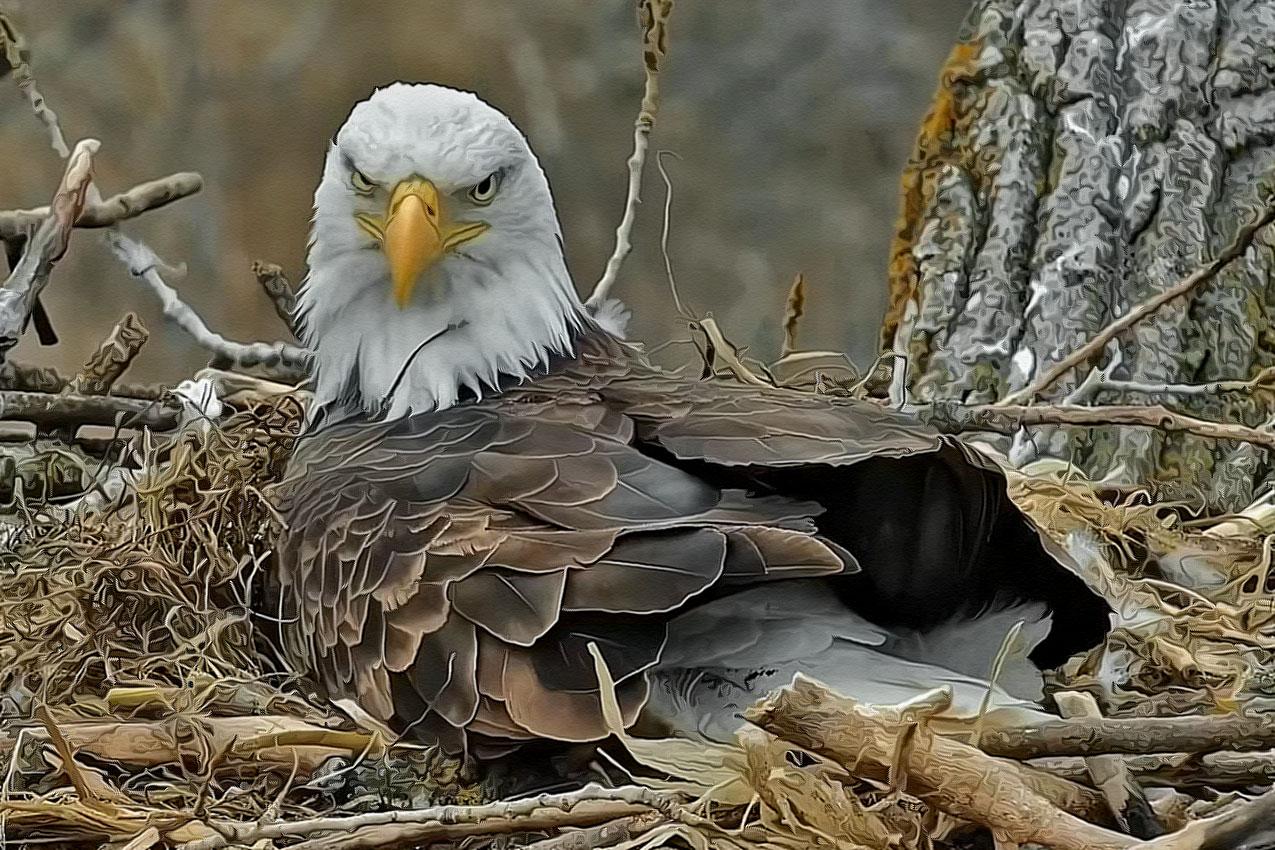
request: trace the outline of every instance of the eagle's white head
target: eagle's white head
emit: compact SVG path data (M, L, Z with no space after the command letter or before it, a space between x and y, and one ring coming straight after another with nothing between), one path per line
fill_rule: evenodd
M316 194L308 276L297 305L305 342L315 353L315 411L383 413L391 417L451 406L466 389L480 397L504 378L522 379L555 354L567 353L577 335L592 324L576 292L564 261L559 225L547 179L522 133L508 117L473 94L437 85L394 83L356 105L331 144Z

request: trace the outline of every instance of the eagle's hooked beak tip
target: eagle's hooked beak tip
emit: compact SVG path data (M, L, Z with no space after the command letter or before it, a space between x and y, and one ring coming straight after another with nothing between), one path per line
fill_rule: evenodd
M439 193L429 180L412 179L403 181L396 186L391 195L382 244L390 269L394 301L400 309L405 309L410 302L418 280L424 271L440 259L445 250L440 224L441 211Z

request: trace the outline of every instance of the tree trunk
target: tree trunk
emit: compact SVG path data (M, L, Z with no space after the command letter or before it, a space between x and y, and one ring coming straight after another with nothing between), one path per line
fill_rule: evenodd
M883 331L883 346L908 355L907 382L913 401L993 402L1024 387L1123 313L1205 264L1274 201L1275 175L1275 3L1271 0L978 0L942 74L941 85L904 176L903 208L891 262L891 303ZM1046 394L1047 401L1079 400L1077 389L1091 367L1109 369L1112 381L1164 385L1248 378L1275 362L1275 228L1267 227L1245 254L1192 294L1170 303L1109 346L1099 361L1075 370ZM1272 472L1271 459L1254 447L1135 429L1040 428L1014 438L1010 456L1018 464L1041 456L1072 460L1093 478L1121 484L1157 484L1162 496L1202 496L1217 510L1243 507ZM1151 394L1109 387L1088 395L1085 403L1163 403L1201 416L1261 426L1275 413L1275 398L1250 392Z

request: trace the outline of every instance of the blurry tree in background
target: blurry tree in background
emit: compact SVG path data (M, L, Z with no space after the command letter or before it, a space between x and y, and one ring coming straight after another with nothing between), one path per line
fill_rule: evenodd
M884 342L908 354L911 395L918 403L946 399L975 403L1027 399L1053 366L1133 308L1194 274L1201 281L1188 295L1169 302L1045 390L1045 399L1078 403L1163 403L1207 419L1262 426L1275 416L1270 377L1275 363L1275 227L1253 231L1275 202L1275 72L1269 48L1275 41L1275 5L1245 0L1031 0L979 0L946 67L942 86L905 174L905 211L891 266L892 299ZM1039 428L1017 438L1010 457L1019 464L1043 456L1078 462L1094 477L1136 486L1158 479L1185 498L1201 494L1214 508L1244 508L1273 470L1256 447L1146 429ZM1200 273L1231 248L1244 249L1213 278ZM1258 386L1236 386L1260 376Z
M633 6L629 0L510 0L343 2L336 0L0 0L24 33L42 87L71 137L95 136L104 141L97 180L106 194L169 172L195 169L206 178L203 193L127 226L172 262L188 264L181 294L219 330L239 338L275 338L282 330L248 269L254 258L278 262L300 281L312 195L328 140L354 102L394 79L427 80L473 89L506 111L527 131L553 182L577 285L587 291L608 257L624 194L624 163L643 76ZM777 351L786 287L798 271L811 283L802 345L849 350L861 364L872 358L885 297L889 239L898 205L898 176L967 3L963 0L684 0L675 12L661 117L652 145L681 155L668 163L675 190L670 250L684 298L700 310L712 310L734 339L768 356ZM155 306L97 241L82 233L45 294L61 345L41 351L30 333L15 356L74 370L125 308L141 311L154 336L133 370L138 379L177 381L204 363L207 355L159 318ZM686 334L674 320L658 246L663 185L649 168L634 252L615 292L636 310L635 335L653 344ZM16 90L0 91L0 207L44 205L63 168Z

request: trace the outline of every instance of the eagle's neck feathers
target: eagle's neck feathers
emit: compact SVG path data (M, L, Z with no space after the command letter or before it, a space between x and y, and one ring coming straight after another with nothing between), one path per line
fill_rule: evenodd
M480 398L496 389L501 382L520 381L547 366L550 358L570 353L575 338L591 323L576 293L557 245L507 256L498 263L463 256L447 259L414 302L400 311L391 300L389 280L376 252L353 250L327 256L318 233L310 252L310 273L300 295L298 309L304 342L315 352L314 407L327 421L359 413L396 418L414 413L451 407L466 393Z

